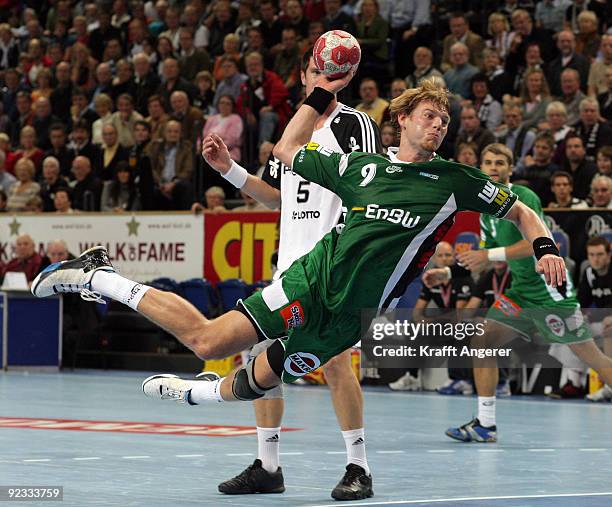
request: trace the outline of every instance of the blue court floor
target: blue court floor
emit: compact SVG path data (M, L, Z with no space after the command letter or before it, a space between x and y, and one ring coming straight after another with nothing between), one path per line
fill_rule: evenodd
M64 486L63 503L20 502L20 505L127 506L165 507L184 506L294 506L303 507L336 505L329 493L344 472L344 448L326 387L288 387L285 426L302 429L281 435L281 458L287 490L284 494L230 497L217 493L217 484L239 472L256 457L256 437L252 435L222 437L17 428L1 426L9 418L29 418L241 426L254 426L249 404L215 404L193 407L146 399L139 389L146 374L83 372L56 374L0 373L0 486L31 485ZM366 501L343 503L367 506L536 507L612 507L612 404L600 405L517 397L498 401L499 445L468 445L452 441L443 435L446 427L467 422L476 410L474 397L445 397L435 394L395 393L382 389L367 389L365 395L368 460L373 473L375 497Z

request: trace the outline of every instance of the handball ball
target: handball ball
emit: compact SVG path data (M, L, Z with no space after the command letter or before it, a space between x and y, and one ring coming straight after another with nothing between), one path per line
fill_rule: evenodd
M356 70L360 61L361 55L360 47L358 41L350 33L340 30L333 30L325 33L318 38L313 49L313 54L315 65L324 75L331 79L336 79L341 78L351 70Z

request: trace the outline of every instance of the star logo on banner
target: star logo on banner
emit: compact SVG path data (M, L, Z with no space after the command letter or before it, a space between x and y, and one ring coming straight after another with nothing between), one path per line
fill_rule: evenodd
M127 222L126 224L128 228L128 236L135 235L133 236L138 236L138 228L141 224L137 221L136 220L134 216L133 215L131 221Z
M10 232L10 236L18 236L19 234L19 230L21 226L21 222L20 224L16 219L16 217L14 217L12 222L10 224L9 222Z

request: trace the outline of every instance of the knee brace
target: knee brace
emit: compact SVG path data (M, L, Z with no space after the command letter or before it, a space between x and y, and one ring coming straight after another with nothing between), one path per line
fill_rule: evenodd
M254 371L255 359L236 372L232 385L232 392L237 399L243 401L251 401L263 397L268 390L260 387L255 380L254 375Z

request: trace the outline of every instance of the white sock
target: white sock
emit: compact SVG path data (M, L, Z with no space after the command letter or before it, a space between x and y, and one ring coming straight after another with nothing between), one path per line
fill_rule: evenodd
M487 427L496 426L496 397L494 396L488 397L478 396L478 418L482 426Z
M221 396L220 390L221 382L225 379L223 378L212 381L193 381L193 385L189 397L189 402L196 404L200 404L206 402L215 401L220 402L224 401Z
M92 290L99 292L104 296L109 297L126 305L136 310L140 301L145 294L151 287L135 282L123 277L117 273L104 271L97 271L93 276L91 282L92 286Z
M263 468L270 473L276 472L279 466L279 444L281 428L267 428L257 427L258 447L258 459L261 460Z
M358 428L360 429L341 431L345 443L347 454L347 464L353 463L360 466L365 470L366 474L370 474L370 470L367 462L365 446L365 437L363 428Z

